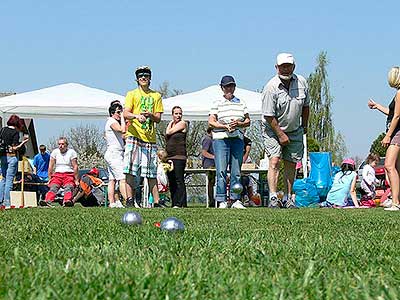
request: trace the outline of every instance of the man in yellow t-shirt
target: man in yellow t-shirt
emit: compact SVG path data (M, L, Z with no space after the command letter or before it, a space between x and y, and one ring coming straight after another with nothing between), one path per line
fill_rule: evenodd
M135 72L138 88L128 92L126 97L123 117L130 122L127 131L124 159L124 173L126 174L127 190L127 205L135 205L135 207L141 207L139 202L133 201L133 191L135 188L135 176L140 176L144 178L148 178L149 188L152 193L154 200L154 207L160 207L158 190L157 185L157 156L156 133L156 123L160 123L163 110L162 100L160 94L150 89L151 69L146 66L139 66Z

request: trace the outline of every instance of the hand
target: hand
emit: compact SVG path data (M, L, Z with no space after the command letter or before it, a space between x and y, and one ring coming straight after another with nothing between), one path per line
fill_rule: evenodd
M238 120L231 120L231 122L229 124L230 130L232 131L236 130L236 127L240 126L239 125L239 124Z
M390 145L390 138L391 140L390 136L386 135L385 136L382 140L381 143L382 146L386 148L387 147Z
M289 144L290 142L289 138L288 137L285 133L282 132L282 134L278 135L279 143L280 145L284 146Z
M141 113L141 115L146 116L144 117L148 118L152 115L151 114L150 112L146 110L146 111Z
M75 185L78 186L79 186L79 180L75 179Z
M146 121L146 117L144 115L140 114L136 116L136 119L141 123L145 123Z
M231 128L230 124L224 124L223 127L224 128L229 132L231 132L235 130Z
M371 109L377 109L377 104L373 99L369 99L368 103L368 107Z

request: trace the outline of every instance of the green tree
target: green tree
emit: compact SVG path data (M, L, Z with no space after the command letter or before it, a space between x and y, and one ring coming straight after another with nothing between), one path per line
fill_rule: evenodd
M335 162L336 161L347 154L347 150L344 139L341 133L336 133L332 120L331 106L333 101L333 98L330 93L330 88L328 79L327 68L328 62L327 53L324 51L318 54L316 70L308 77L310 105L310 112L308 136L317 141L320 147L320 151L331 151Z
M170 85L168 81L164 81L159 87L157 90L161 95L163 99L165 98L172 97L178 95L183 94L183 90L177 89L170 89Z
M98 127L92 124L87 124L85 125L81 124L81 125L71 128L67 131L63 131L59 136L51 138L48 144L50 149L54 149L58 147L57 141L59 137L63 136L67 138L69 143L69 147L73 149L77 152L78 158L78 165L80 169L90 168L95 167L105 167L104 154L106 149L106 145L104 137L104 132Z
M340 165L343 160L347 154L348 153L347 149L343 135L339 132L337 133L335 133L335 141L331 151L332 153L332 160L336 165Z
M319 152L320 150L320 146L318 142L314 139L310 137L307 137L307 146L308 152Z
M385 157L386 155L386 148L381 145L381 142L384 137L385 137L385 133L383 131L373 142L370 148L370 152L373 153L375 153L382 157Z

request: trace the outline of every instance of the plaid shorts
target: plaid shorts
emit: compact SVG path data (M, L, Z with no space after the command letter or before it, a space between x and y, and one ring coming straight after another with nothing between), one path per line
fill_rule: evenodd
M126 140L124 158L124 164L123 173L128 174L135 176L141 175L139 176L146 178L157 178L157 145L154 143L145 142L135 137L129 136Z

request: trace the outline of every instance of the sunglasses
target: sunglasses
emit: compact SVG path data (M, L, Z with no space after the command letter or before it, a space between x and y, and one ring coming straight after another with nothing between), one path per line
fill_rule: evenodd
M115 111L115 113L120 114L123 112L121 111Z
M150 78L150 74L146 73L139 73L137 76L137 78L144 78L142 77L146 78Z

